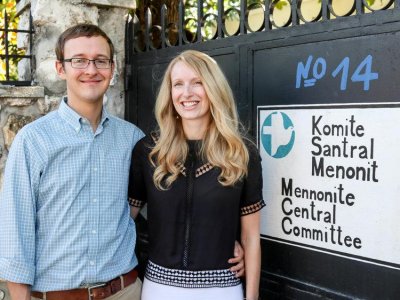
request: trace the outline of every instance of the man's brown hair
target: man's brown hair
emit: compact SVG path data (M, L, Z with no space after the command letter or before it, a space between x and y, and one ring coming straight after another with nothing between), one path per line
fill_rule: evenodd
M74 26L67 29L60 35L56 44L56 48L55 49L57 60L61 61L61 62L65 59L64 54L64 48L65 44L68 40L77 38L82 37L88 37L99 36L104 37L109 45L110 49L110 59L113 60L114 52L114 47L110 39L105 32L95 25L91 24L78 24Z

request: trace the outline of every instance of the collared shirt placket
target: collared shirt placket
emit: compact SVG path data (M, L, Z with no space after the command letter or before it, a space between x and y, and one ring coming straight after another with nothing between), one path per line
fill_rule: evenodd
M99 208L101 185L101 174L102 170L99 145L100 141L99 136L102 130L98 127L96 133L93 133L92 129L89 125L89 132L87 132L89 139L89 152L90 158L88 168L90 181L89 198L87 199L88 211L87 229L88 235L88 274L92 275L87 277L87 282L97 282L98 264L97 258L99 246L99 223L100 221Z

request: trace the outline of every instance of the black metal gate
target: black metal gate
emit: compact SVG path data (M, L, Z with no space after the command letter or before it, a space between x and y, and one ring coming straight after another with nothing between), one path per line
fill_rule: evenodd
M223 10L220 0L216 14L198 11L200 25L192 33L186 30L192 20L185 20L183 1L180 5L178 22L171 24L166 21L167 9L164 5L160 13L161 24L151 24L152 17L149 10L143 27L135 17L127 23L126 119L136 124L148 134L154 127L153 108L158 87L167 64L178 53L186 49L194 49L203 51L214 57L223 69L233 89L242 122L249 128L251 134L258 140L260 136L260 109L265 106L274 110L285 109L296 109L300 110L333 108L350 110L381 107L397 109L400 100L399 87L400 73L400 3L396 0L381 1L353 0L342 1L347 8L339 13L336 0L314 0L317 9L313 17L307 18L303 5L313 1L287 0L261 1L248 6L244 0L237 9ZM335 248L289 237L283 239L266 233L262 235L262 262L261 299L400 299L400 258L388 259L378 253L358 254L361 247L361 239L345 237L343 252ZM237 14L240 21L236 29L230 30L227 25L231 13ZM261 8L264 17L261 23L251 22L250 17ZM383 252L398 253L398 247L389 243L380 246ZM205 24L216 24L211 34L204 34ZM398 245L400 233L392 234L393 244ZM289 233L287 223L276 225ZM399 228L385 228L390 231L398 232ZM399 224L393 219L388 224ZM398 183L393 189L400 190ZM397 203L392 209L399 209ZM369 214L362 217L368 220Z

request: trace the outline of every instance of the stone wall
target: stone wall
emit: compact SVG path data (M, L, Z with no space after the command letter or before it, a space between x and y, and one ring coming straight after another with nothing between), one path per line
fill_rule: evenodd
M17 132L25 125L30 122L47 113L55 107L55 103L50 103L45 96L43 87L16 87L0 86L0 126L1 130L0 135L0 185L2 185L4 167L8 151Z
M52 101L58 101L61 96L65 94L65 82L59 79L54 69L55 56L54 49L57 38L65 29L78 23L82 23L86 22L98 25L101 28L109 35L115 47L115 55L116 67L109 91L106 93L105 102L108 109L111 113L120 117L124 117L124 83L123 79L124 63L124 44L125 22L126 16L129 10L135 8L135 0L23 0L18 3L17 8L20 15L20 28L28 28L29 22L29 13L33 14L32 15L35 32L33 40L33 53L34 57L33 80L34 85L43 86L47 97ZM29 40L27 36L21 35L21 39L18 39L19 47L27 49ZM23 71L28 69L26 60L21 63L20 70L20 74L26 77Z

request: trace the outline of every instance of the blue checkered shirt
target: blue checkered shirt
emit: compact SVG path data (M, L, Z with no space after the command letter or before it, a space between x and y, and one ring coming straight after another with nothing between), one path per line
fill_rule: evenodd
M61 103L59 109L25 126L17 135L10 150L6 166L0 204L0 278L10 281L32 285L32 290L41 291L59 290L76 288L82 285L107 281L131 270L138 264L134 252L136 237L134 221L130 217L127 196L128 177L132 150L136 142L143 137L142 131L130 123L110 115L103 109L101 121L95 133L86 119L81 117L66 104L65 99Z

